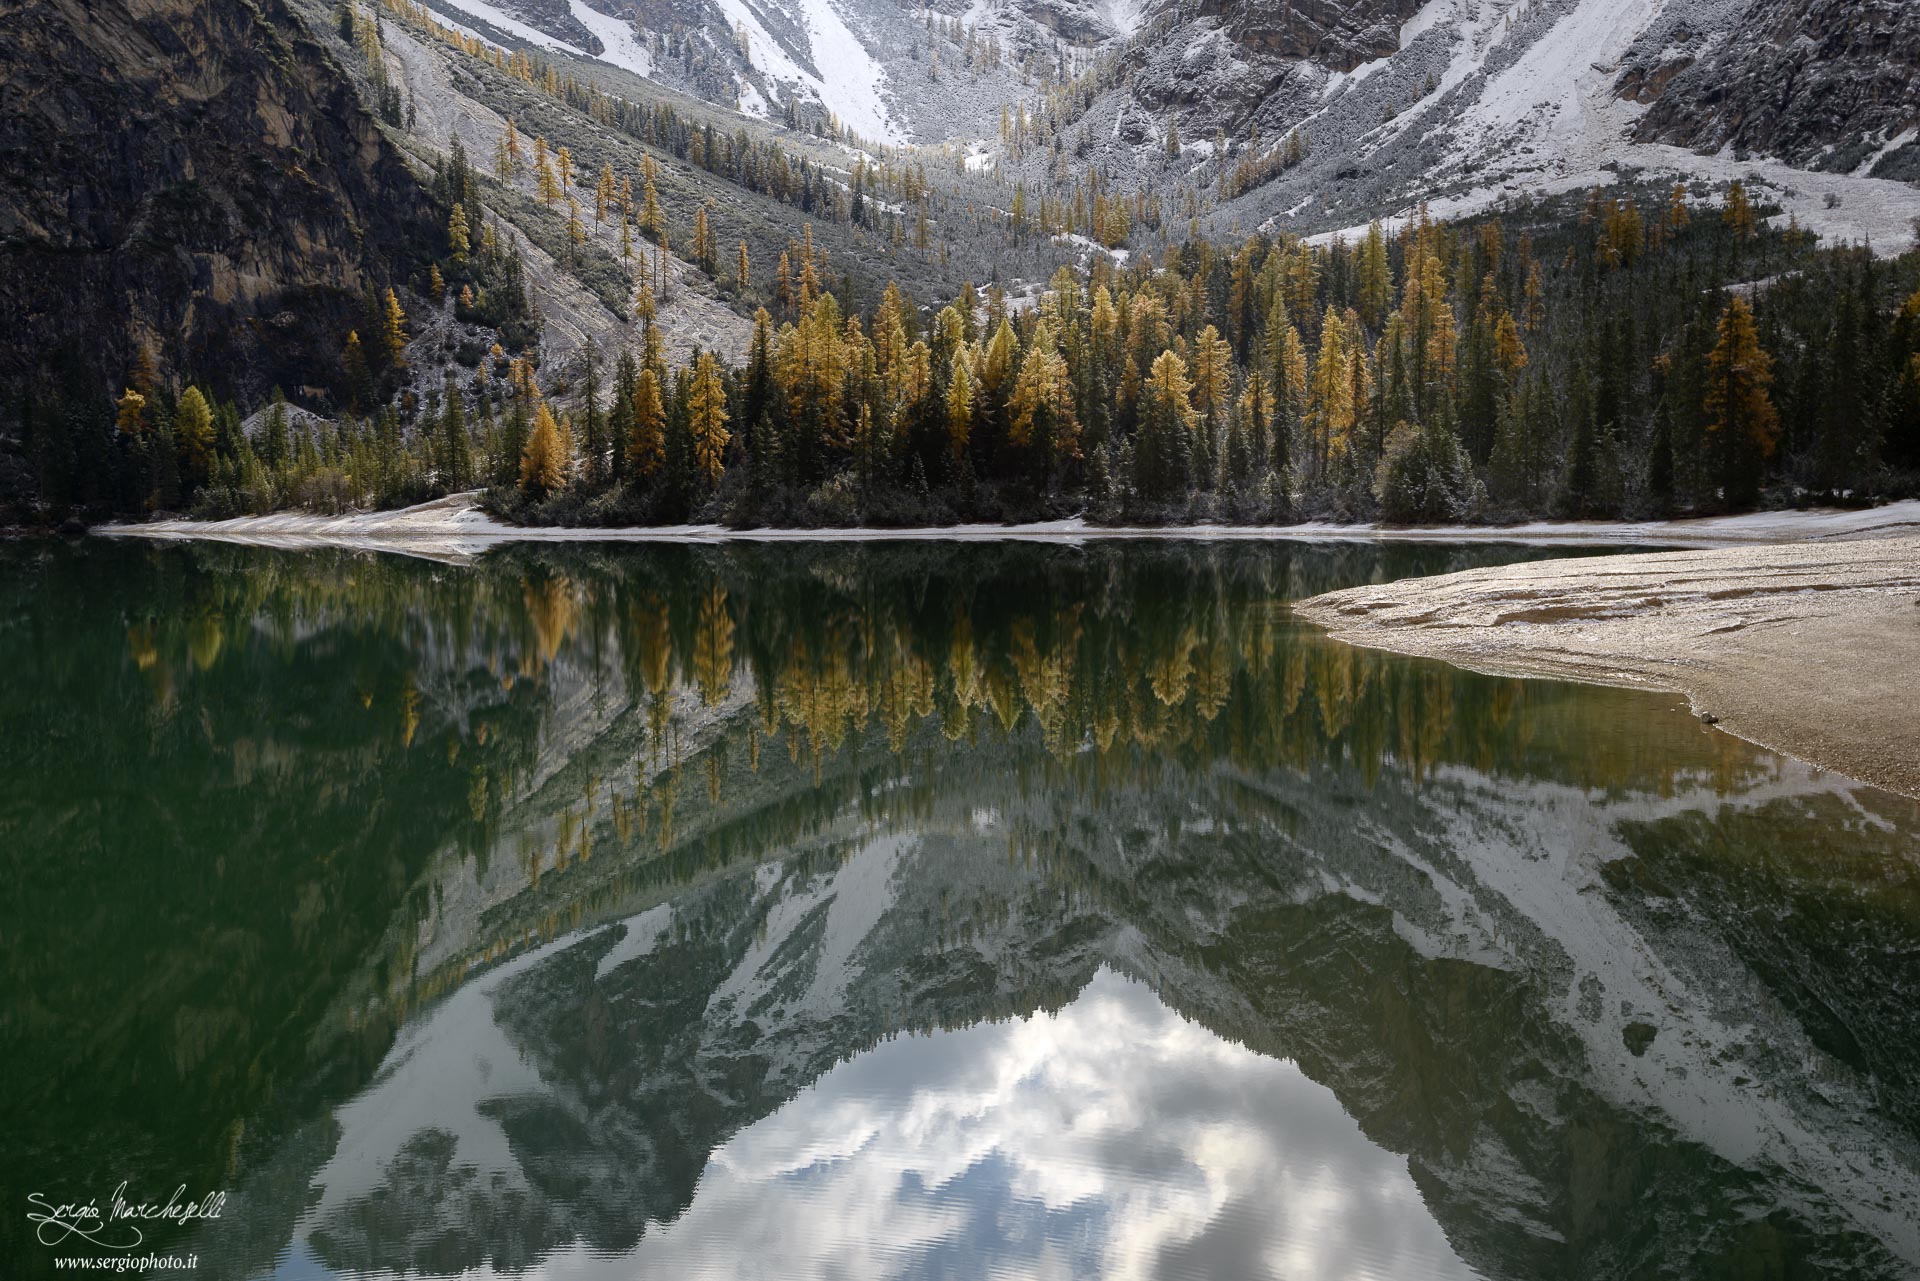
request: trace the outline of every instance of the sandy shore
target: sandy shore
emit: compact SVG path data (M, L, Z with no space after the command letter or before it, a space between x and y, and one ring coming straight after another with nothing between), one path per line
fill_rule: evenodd
M1295 610L1347 642L1427 657L1494 674L1549 677L1685 693L1698 713L1745 739L1910 797L1920 797L1920 533L1895 536L1537 562L1343 590L1300 602Z

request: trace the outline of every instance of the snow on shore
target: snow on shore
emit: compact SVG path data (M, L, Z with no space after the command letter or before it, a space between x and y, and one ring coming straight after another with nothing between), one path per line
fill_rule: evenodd
M605 528L512 526L479 509L477 493L462 493L404 509L328 516L293 511L218 521L179 519L102 527L94 532L114 536L217 539L271 545L327 545L474 555L501 544L520 541L716 542L723 541L984 541L1007 540L1073 542L1113 538L1328 541L1487 542L1581 546L1619 545L1712 547L1808 540L1864 538L1920 530L1920 500L1855 511L1794 511L1675 521L1619 522L1533 522L1508 526L1450 526L1411 528L1313 522L1281 526L1196 525L1173 527L1112 527L1091 525L1081 518L1022 524L964 524L922 528L732 529L717 525Z

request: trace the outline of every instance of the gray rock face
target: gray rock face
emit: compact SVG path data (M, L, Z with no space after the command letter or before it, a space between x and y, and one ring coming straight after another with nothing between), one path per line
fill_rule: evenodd
M1920 6L1905 0L1664 0L1619 65L1616 94L1649 107L1634 136L1711 151L1727 146L1819 169L1910 179L1920 175L1920 145L1904 135L1920 126ZM1332 72L1348 72L1371 60L1414 54L1401 45L1402 25L1422 10L1420 0L1183 0L1146 7L1149 20L1158 22L1152 48L1132 51L1147 66L1171 58L1191 61L1195 50L1220 33L1232 42L1229 94L1244 103L1262 101L1300 77L1288 64L1307 64ZM1542 13L1528 8L1519 21L1543 32L1559 22L1576 20L1577 5L1561 4ZM1467 20L1464 8L1458 15L1442 13L1435 25L1445 28ZM1211 84L1182 101L1218 96L1223 86Z
M1638 138L1712 150L1728 145L1815 168L1850 172L1865 166L1875 177L1920 177L1920 146L1886 147L1920 123L1920 6L1905 0L1706 0L1692 4L1670 4L1630 53L1617 86L1621 95L1652 104L1636 130Z
M1361 63L1398 52L1400 26L1420 10L1422 0L1198 0L1197 14L1221 18L1230 37L1249 50L1283 58L1309 59L1334 71L1348 71Z
M1297 128L1306 147L1302 160L1279 168L1252 166L1252 183L1197 216L1202 231L1231 237L1251 227L1303 235L1363 227L1374 218L1407 216L1423 200L1457 215L1493 207L1512 196L1615 181L1621 173L1645 172L1720 185L1755 175L1750 160L1823 173L1781 177L1768 194L1823 236L1901 248L1920 204L1914 192L1871 180L1920 181L1920 7L1904 0L1656 0L1633 6L1605 0L1438 0L1419 6L1360 0L1314 5L1283 0L1174 0L1146 17L1083 109L1062 128L1065 149L1120 188L1179 195L1182 188L1227 190L1247 161L1267 156ZM1032 185L1048 181L1047 158L1000 163Z
M1152 26L1161 33L1172 30L1171 49L1179 53L1196 19L1207 19L1250 54L1289 59L1308 59L1334 70L1349 70L1360 63L1398 51L1400 25L1419 11L1423 0L1147 0L1135 6L1077 0L1001 0L987 9L1000 26L1017 28L1023 22L1037 25L1071 46L1090 47L1115 41Z
M0 115L0 317L16 339L0 357L0 374L63 364L103 382L122 377L134 346L147 340L163 366L221 376L245 369L266 385L308 382L320 351L331 360L345 318L368 279L404 274L406 246L426 244L437 225L425 193L363 107L348 79L283 0L54 0L0 10L0 89L9 105Z

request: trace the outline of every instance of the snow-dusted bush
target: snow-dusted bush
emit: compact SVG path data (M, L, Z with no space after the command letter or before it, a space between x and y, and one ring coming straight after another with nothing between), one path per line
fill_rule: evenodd
M1375 474L1374 490L1384 520L1394 523L1427 523L1465 520L1476 514L1485 502L1484 488L1476 476L1470 458L1456 435L1443 425L1413 426L1403 422L1390 433Z

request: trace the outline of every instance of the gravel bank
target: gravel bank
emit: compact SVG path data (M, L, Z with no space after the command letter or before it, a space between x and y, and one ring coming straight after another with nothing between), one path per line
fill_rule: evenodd
M1892 537L1802 542L1537 562L1343 590L1300 602L1295 609L1342 640L1501 675L1538 676L1686 693L1696 712L1745 739L1904 795L1920 798L1920 534Z

